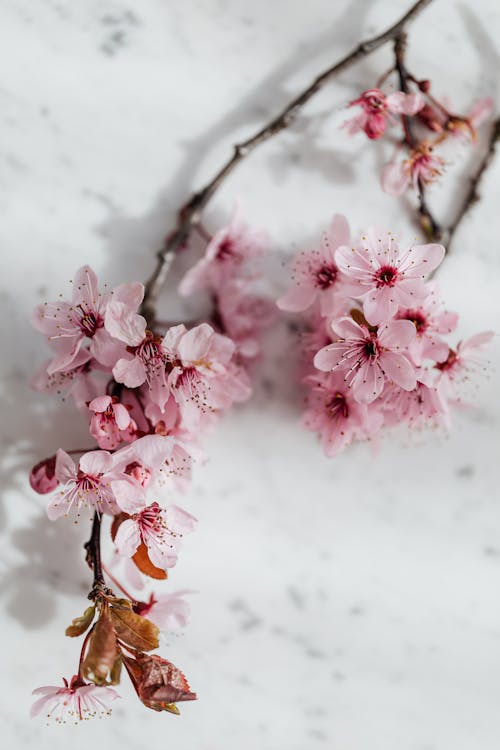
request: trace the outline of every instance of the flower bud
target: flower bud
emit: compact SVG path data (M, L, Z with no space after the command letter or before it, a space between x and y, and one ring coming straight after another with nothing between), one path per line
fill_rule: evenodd
M151 479L151 471L145 466L136 461L127 465L125 469L125 473L133 477L142 487L146 487L149 483Z
M60 484L55 476L56 455L53 455L36 464L31 470L29 478L30 484L33 490L40 494L46 494L52 491Z
M431 85L431 83L429 79L423 79L418 82L418 86L420 90L424 93L428 93L430 89Z

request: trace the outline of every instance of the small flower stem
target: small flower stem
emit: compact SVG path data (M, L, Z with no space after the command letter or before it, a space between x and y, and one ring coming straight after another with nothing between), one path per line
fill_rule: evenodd
M136 598L130 594L118 580L117 580L104 563L101 563L102 569L106 575L112 582L113 584L119 588L126 597L128 599L132 602L136 602Z
M293 124L298 114L311 98L336 76L387 43L397 38L411 21L430 4L433 0L417 0L400 19L381 34L361 42L347 55L317 76L309 86L291 100L280 113L246 140L236 144L230 157L205 187L195 193L191 197L178 211L176 227L167 237L162 247L158 252L156 267L146 283L144 299L141 308L141 314L146 318L149 328L153 327L156 315L156 303L176 252L184 246L194 227L200 224L202 212L216 191L237 165L256 148Z

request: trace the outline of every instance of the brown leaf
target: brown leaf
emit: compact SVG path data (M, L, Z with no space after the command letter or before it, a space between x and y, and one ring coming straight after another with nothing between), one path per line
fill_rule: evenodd
M109 685L115 685L120 683L121 672L122 668L122 659L121 652L116 659L110 672Z
M175 665L159 656L140 653L134 658L124 655L123 658L125 665L138 696L145 706L157 711L167 711L178 714L179 712L174 702L179 701L196 700L196 694L190 691L189 685L184 675Z
M70 637L77 637L83 634L90 626L94 618L95 612L95 604L86 609L84 613L80 617L74 618L70 626L66 627L65 634Z
M159 641L159 630L157 626L149 620L135 613L127 607L116 605L111 605L110 612L111 618L118 638L129 647L142 651L148 651L158 647Z
M139 570L144 574L152 578L159 580L163 580L167 578L167 572L164 570L155 566L151 561L148 552L147 546L143 543L141 543L136 552L132 558L133 561Z
M110 615L108 606L104 606L91 634L87 653L83 662L82 669L83 675L97 685L110 684L111 676L117 660L120 654L116 639L115 630Z

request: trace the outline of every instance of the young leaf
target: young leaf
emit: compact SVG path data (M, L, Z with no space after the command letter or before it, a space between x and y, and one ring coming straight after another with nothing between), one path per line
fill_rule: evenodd
M133 561L139 570L144 574L152 578L159 580L165 580L167 577L167 572L164 570L155 566L150 560L147 547L144 543L141 543L136 552L132 558Z
M95 605L94 605L87 608L83 614L72 621L71 625L66 628L65 634L70 637L77 637L83 634L90 626L94 618L95 612Z
M120 606L111 605L110 614L117 637L126 645L134 649L142 651L148 651L157 648L159 644L159 628L149 620L136 614L128 608Z
M90 638L88 650L82 665L82 672L85 677L98 685L114 684L111 681L116 662L120 654L117 643L114 627L110 616L108 607L107 606L102 609L99 619L94 627L92 634Z
M123 660L138 696L145 706L157 711L166 711L177 714L180 712L174 702L179 701L195 700L197 696L190 689L186 679L181 671L170 662L157 655L151 655L140 653L133 658L123 654Z

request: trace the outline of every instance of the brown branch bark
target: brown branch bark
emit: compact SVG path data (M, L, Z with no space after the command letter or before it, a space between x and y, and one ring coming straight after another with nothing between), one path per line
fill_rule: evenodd
M94 514L90 539L85 543L84 547L86 551L86 562L93 571L94 578L93 581L93 588L88 598L93 598L97 592L106 588L103 573L101 559L101 544L100 540L101 532L101 517L97 511Z
M274 118L252 136L234 146L232 155L204 188L194 194L179 210L176 228L167 238L164 245L158 253L156 267L147 282L141 311L151 327L155 321L157 299L166 277L176 251L184 245L192 230L200 221L202 211L221 184L234 168L258 146L290 126L294 121L298 113L310 99L337 75L387 43L397 38L411 21L430 4L431 0L418 0L398 21L381 34L363 41L343 58L323 72L305 89L298 95Z

